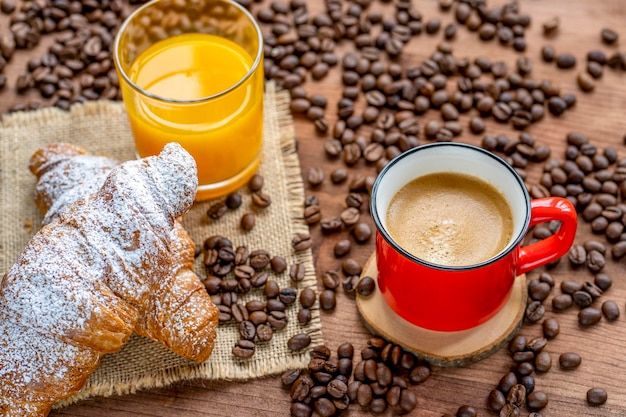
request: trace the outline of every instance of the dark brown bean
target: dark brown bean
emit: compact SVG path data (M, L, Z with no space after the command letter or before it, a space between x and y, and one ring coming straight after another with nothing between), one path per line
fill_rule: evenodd
M582 360L579 354L572 352L568 352L560 355L559 358L559 363L562 368L568 370L576 368L581 364Z
M610 321L614 321L618 319L620 315L620 311L618 306L617 303L611 300L608 300L602 303L602 312L607 320Z
M334 291L328 289L324 289L319 295L319 300L321 310L333 310L336 306L336 296Z
M245 340L239 340L233 348L232 350L232 354L237 357L242 359L246 359L252 357L255 352L255 346L253 341L243 339Z
M487 404L488 408L498 413L504 407L506 403L506 399L500 390L494 389L488 394Z
M304 333L300 333L291 337L287 342L287 346L291 351L295 351L303 349L309 346L311 342L311 338L308 334Z
M547 394L541 391L535 391L529 395L527 399L527 405L530 410L536 410L534 411L540 410L544 408L548 405L548 398Z
M297 264L293 264L290 266L289 275L290 277L293 282L299 282L303 280L305 276L306 272L306 266L300 263L295 263Z
M311 237L308 233L302 232L297 232L293 237L291 243L294 250L298 252L310 249L312 245L312 241Z
M607 401L608 397L607 393L604 389L600 388L592 388L587 391L586 396L588 404L594 406L602 405Z

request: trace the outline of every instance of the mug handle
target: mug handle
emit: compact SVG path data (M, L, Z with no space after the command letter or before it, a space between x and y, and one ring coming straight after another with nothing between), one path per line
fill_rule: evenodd
M536 199L531 201L531 216L529 228L537 224L553 220L557 220L562 223L556 233L549 237L538 242L520 248L517 270L517 275L520 275L538 267L551 262L559 258L568 252L574 240L577 228L577 216L575 208L570 201L564 198L556 197L548 197Z

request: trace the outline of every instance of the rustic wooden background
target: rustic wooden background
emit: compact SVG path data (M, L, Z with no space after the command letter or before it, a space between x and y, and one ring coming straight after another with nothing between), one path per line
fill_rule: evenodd
M532 24L526 32L528 47L525 53L533 62L533 79L552 79L563 91L575 93L578 99L576 107L558 118L547 114L545 120L527 129L539 143L551 146L553 156L562 159L567 131L577 131L585 134L601 149L607 146L614 146L622 157L626 157L626 149L623 138L626 133L626 71L607 70L592 93L581 93L576 84L576 74L584 69L586 52L592 49L600 49L610 54L618 50L626 51L626 3L622 0L527 0L520 3L521 11L532 16ZM536 376L536 389L548 393L549 405L541 412L545 416L626 416L626 269L623 261L609 262L605 270L613 279L613 286L602 298L617 301L623 315L615 322L602 321L591 328L582 328L577 324L576 308L557 314L548 306L546 316L556 316L561 324L561 334L546 347L554 359L551 372ZM125 396L90 399L53 413L54 416L223 416L265 416L288 415L290 401L277 376L246 382L220 382L191 381ZM431 378L423 384L412 388L418 398L418 406L411 416L440 416L444 413L454 414L460 405L468 404L477 408L480 415L496 415L486 409L486 397L513 363L505 348L491 357L468 367L457 369L433 368ZM297 117L295 123L303 176L312 167L321 167L327 174L323 185L306 193L318 195L324 212L337 215L343 209L346 186L332 186L327 175L342 162L326 158L322 146L325 138L317 135L310 121ZM322 313L324 339L333 350L343 341L351 341L359 352L370 336L358 319L354 301L339 291L336 311ZM461 27L452 43L457 57L473 58L481 55L507 61L512 69L518 53L495 42L484 43L478 40L477 35ZM29 58L40 55L47 45L46 40L31 51L18 51L4 71L8 78L8 85L0 93L0 113L16 104L28 101L35 94L17 95L13 88L17 74L22 72ZM317 226L312 228L317 273L339 268L340 262L333 257L333 246L339 236L323 236ZM340 71L336 67L323 82L306 82L307 91L321 93L329 99L328 120L333 124L335 104L340 94ZM413 40L405 50L401 63L421 63L443 38L440 32L433 36L423 34ZM557 52L572 52L578 60L577 69L557 70L554 64L545 64L540 58L541 46L554 45ZM412 0L415 7L423 13L425 19L439 16L443 24L452 21L453 14L440 12L436 0ZM557 268L550 271L556 280L573 279L581 282L593 278L586 270L574 270L564 261ZM574 371L561 371L558 365L558 354L573 350L583 357L582 365ZM591 387L603 387L608 393L608 403L599 407L589 407L584 396ZM607 46L600 41L600 30L605 27L616 29L622 36L617 45ZM509 127L488 120L486 134L504 133L515 139L518 133ZM561 19L558 34L548 38L543 35L542 23L557 16ZM353 248L351 257L364 263L373 250L373 242ZM577 242L603 238L591 234L589 224L580 221ZM520 332L530 337L540 336L540 325L525 325ZM465 128L461 141L478 144L483 135L473 135ZM308 5L311 16L324 9L323 2L310 0ZM342 414L350 416L369 415L354 404ZM541 168L537 166L529 171L529 184L537 181ZM359 165L349 171L375 175L372 168ZM438 113L431 112L419 118L422 126L431 118L439 118ZM7 32L6 17L0 19L0 32ZM461 122L466 128L468 118L463 114ZM541 269L528 275L535 278ZM254 4L255 11L263 5Z

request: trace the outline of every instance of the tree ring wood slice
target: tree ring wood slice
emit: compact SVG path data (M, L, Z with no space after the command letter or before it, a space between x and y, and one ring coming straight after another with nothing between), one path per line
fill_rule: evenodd
M488 321L472 329L453 332L441 332L422 328L410 323L395 313L386 302L378 288L375 254L370 257L363 269L362 276L369 276L376 281L376 290L368 297L357 295L356 302L358 311L364 325L373 333L412 352L433 365L449 367L458 367L467 365L488 357L514 336L523 322L527 300L526 275L517 276L508 301L496 315Z

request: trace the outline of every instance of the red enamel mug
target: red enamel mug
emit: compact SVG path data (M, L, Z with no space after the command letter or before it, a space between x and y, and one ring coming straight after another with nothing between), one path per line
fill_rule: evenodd
M423 145L406 151L389 162L376 177L371 196L371 210L376 228L376 256L379 290L392 310L409 322L422 328L439 331L460 331L480 325L493 317L507 301L516 277L542 265L552 262L568 252L574 240L577 226L577 215L574 207L567 199L554 197L531 200L524 182L513 168L500 157L479 147L460 143L445 142ZM411 254L397 243L388 232L386 214L393 196L405 185L417 177L438 172L453 172L475 176L494 186L505 198L512 211L513 223L512 237L501 251L488 260L470 266L444 266L425 261ZM551 237L526 246L520 244L531 226L553 220L560 221L560 227Z

